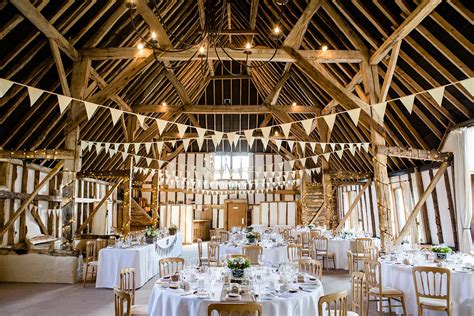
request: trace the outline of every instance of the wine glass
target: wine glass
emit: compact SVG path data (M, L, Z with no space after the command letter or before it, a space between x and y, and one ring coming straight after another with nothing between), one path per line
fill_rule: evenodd
M264 262L263 259L263 255L261 254L259 254L257 260L258 258L258 262L259 266L262 266Z

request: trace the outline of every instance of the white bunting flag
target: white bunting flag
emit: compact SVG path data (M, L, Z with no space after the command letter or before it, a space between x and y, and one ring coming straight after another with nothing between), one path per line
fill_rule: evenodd
M88 147L88 143L84 141L81 141L81 146L80 144L81 148L81 151L83 154Z
M6 94L13 84L14 83L10 81L5 79L0 78L0 98L4 98L2 97Z
M43 93L45 91L35 88L31 87L27 87L30 101L30 106L33 106L39 98Z
M355 153L356 146L353 145L355 144L351 144L349 148L351 154L354 155Z
M123 161L125 161L128 155L127 153L123 152L122 153L122 157Z
M378 103L373 106L374 111L376 112L380 119L381 117L382 121L384 119L387 103L388 102L381 102L383 103Z
M287 141L287 143L290 149L290 151L293 151L294 143L294 141Z
M237 146L238 143L240 138L240 135L237 134L234 138L233 144L235 148L236 145Z
M204 140L205 132L206 134L206 129L202 128L201 128L196 127L197 133L198 133L198 137L203 140Z
M145 128L144 123L145 125L144 121L145 123L145 116L137 114L136 113L136 117L139 123L140 127L144 129Z
M264 149L265 150L266 150L268 143L269 139L267 138L262 138L261 141L263 145Z
M332 131L335 122L336 116L336 114L329 114L331 115L327 115L323 116L324 119L327 125L329 130Z
M65 96L61 95L57 95L58 102L61 115L63 113L71 102L72 100L72 98Z
M91 151L93 146L93 143L92 142L88 142L88 150Z
M161 135L165 130L168 122L164 120L158 119L155 120L158 128L158 133Z
M292 123L288 123L280 125L281 129L282 128L283 133L287 139L288 137L289 139L289 135L291 128Z
M84 101L84 104L86 112L89 121L92 118L98 107L98 105L96 104Z
M415 95L411 95L404 97L400 98L400 100L402 103L406 108L410 114L412 113L413 105L414 105Z
M252 147L253 143L253 131L255 130L244 130L244 132L245 136L250 148Z
M311 133L314 119L308 119L301 121L301 123L303 127L306 132L307 135L311 135L309 134Z
M201 150L204 142L204 138L201 138L201 137L197 139L198 146L199 150Z
M433 98L437 103L440 107L442 104L442 102L444 94L445 87L443 86L441 87L440 87L428 90L428 92Z
M300 161L303 166L305 166L306 160L306 158L301 158Z
M147 166L149 167L152 161L152 159L147 157L146 160Z
M176 124L176 125L178 129L178 135L180 138L184 138L183 137L188 127L187 125L181 124Z
M163 149L164 143L162 142L157 142L156 145L157 143L157 149L160 156Z
M334 143L330 143L330 147L332 151L334 151L336 146L336 144Z
M344 150L343 149L339 149L341 150L336 151L336 155L337 154L339 158L342 158Z
M274 140L275 143L277 147L277 150L280 150L282 142L282 140Z
M213 134L212 139L214 143L215 147L217 147L220 143L223 137L224 133L222 132L214 131L214 136Z
M187 151L190 143L190 139L182 139L183 146L185 151Z
M327 144L328 143L320 143L320 145L322 152L325 152Z
M237 134L235 133L237 132L229 132L231 133L227 133L227 138L230 145L231 147L234 142L234 140Z
M319 156L313 156L312 159L315 164L319 163L318 162L318 160Z
M112 158L116 153L116 151L112 149L110 149L109 152L109 157Z
M369 152L369 149L370 143L363 143L362 145L363 149L367 152Z
M124 150L125 152L129 152L129 149L130 143L124 143Z
M472 95L470 96L474 96L474 77L472 78L471 78L460 81L461 85ZM0 88L0 98L1 96L1 86Z
M115 143L114 146L114 150L117 152L119 149L120 144L119 143Z
M113 125L115 126L121 116L123 112L120 110L112 108L109 108L112 120Z
M261 128L261 131L264 138L267 139L267 143L271 132L271 128L273 127L269 126L271 127L265 127Z
M327 162L329 162L330 156L331 153L326 153L324 154L323 155L323 156Z
M96 147L96 154L99 155L99 154L102 150L102 148L101 144L97 144L95 145Z
M293 169L295 164L295 160L290 160L288 161L291 169Z
M151 147L152 143L147 142L146 144L145 142L145 145L146 153L149 154Z
M355 108L357 109L350 110L347 112L355 125L358 126L359 119L361 111L361 108Z
M140 149L141 144L139 143L134 143L134 146L135 154L139 154L138 153Z
M104 144L105 150L105 152L108 153L109 149L111 144L110 143L106 143Z

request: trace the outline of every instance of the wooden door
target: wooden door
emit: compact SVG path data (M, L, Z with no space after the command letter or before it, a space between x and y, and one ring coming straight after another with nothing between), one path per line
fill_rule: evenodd
M235 200L225 200L226 210L226 216L225 227L228 231L233 227L247 227L247 216L248 206L247 201Z

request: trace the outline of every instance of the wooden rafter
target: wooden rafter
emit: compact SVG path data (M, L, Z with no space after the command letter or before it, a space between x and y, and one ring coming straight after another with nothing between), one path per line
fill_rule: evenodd
M390 146L382 146L380 144L377 148L378 152L389 156L396 157L411 159L425 160L432 161L448 161L452 159L452 153L446 152L442 152L435 150L426 150L414 148L402 148Z

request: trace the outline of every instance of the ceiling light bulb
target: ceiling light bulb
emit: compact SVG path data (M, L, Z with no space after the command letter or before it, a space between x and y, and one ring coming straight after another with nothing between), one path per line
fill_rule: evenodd
M165 106L166 108L167 104L166 102L162 102L162 106Z
M154 40L156 40L157 37L156 32L152 32L151 34L151 38Z
M292 106L296 106L297 104L298 103L294 102L293 101Z
M251 45L248 41L245 46L246 51L247 50L250 50L251 49Z
M328 50L328 46L326 45L324 45L321 47L322 51L327 51Z
M205 53L205 47L204 46L200 46L199 50L199 54L202 55L206 54Z
M275 35L279 35L280 33L280 29L278 25L274 28L274 33Z
M144 48L144 47L143 43L139 43L137 46L137 47L139 50L143 50Z

